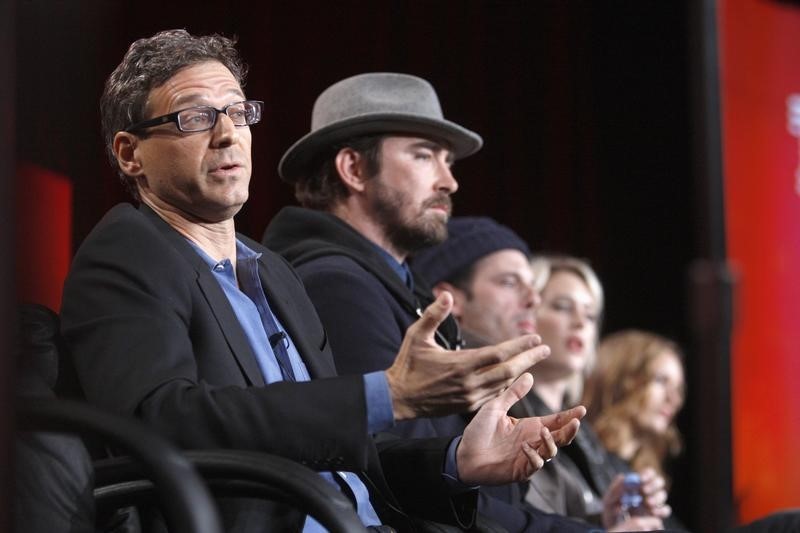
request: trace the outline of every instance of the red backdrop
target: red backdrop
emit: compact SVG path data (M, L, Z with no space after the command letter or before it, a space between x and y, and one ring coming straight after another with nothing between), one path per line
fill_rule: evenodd
M800 9L796 5L760 0L723 1L719 3L721 42L721 65L728 252L741 277L737 292L732 362L734 491L741 519L747 521L781 508L800 505L800 318L800 104Z
M23 163L17 168L16 199L16 269L17 297L19 301L45 304L58 312L60 308L62 288L72 256L72 182L65 176L33 164Z

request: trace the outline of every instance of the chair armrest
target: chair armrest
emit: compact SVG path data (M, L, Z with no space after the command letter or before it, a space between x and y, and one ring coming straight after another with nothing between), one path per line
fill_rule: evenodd
M185 456L201 474L216 495L257 497L288 504L312 516L333 533L366 532L365 528L349 500L315 472L299 463L275 455L243 450L194 450L184 452ZM95 462L96 476L99 488L94 492L99 505L142 503L148 500L152 485L142 479L139 465L128 458L119 457Z
M191 463L170 444L141 423L104 412L90 405L70 400L60 399L25 397L18 398L17 413L17 427L22 430L76 433L89 433L99 436L127 452L141 462L141 467L146 476L154 481L155 490L160 500L170 504L164 506L165 517L172 531L183 533L222 533L222 526L213 498Z

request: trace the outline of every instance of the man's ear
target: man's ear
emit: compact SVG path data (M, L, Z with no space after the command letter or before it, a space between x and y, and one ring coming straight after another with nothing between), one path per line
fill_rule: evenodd
M112 146L113 152L123 173L129 176L139 176L143 175L143 169L137 153L138 137L130 133L120 131L115 134Z
M344 147L336 154L335 161L336 169L344 185L352 192L363 192L368 177L365 171L365 162L362 154L350 147Z
M460 319L463 313L464 306L466 301L466 295L465 291L447 282L442 281L436 284L432 290L435 296L439 296L444 291L450 292L453 297L453 305L451 313L456 319Z

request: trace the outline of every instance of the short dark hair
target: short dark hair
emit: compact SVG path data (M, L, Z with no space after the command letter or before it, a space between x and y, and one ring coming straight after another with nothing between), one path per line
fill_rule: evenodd
M382 142L386 137L385 133L352 138L336 144L320 153L309 165L310 171L295 183L295 197L302 206L313 209L326 211L331 209L333 205L347 197L349 193L339 176L335 163L336 155L344 148L350 148L364 156L367 176L371 178L377 175L380 171L380 157Z
M107 153L112 166L116 169L123 183L131 194L138 199L138 192L133 179L122 172L113 150L113 142L115 134L133 124L145 119L145 106L151 90L162 85L181 69L206 61L218 61L230 70L240 86L244 86L247 69L235 48L236 41L217 34L206 36L194 36L182 29L161 31L151 37L139 39L131 44L122 61L107 79L100 101L100 108L102 131ZM139 132L138 136L145 137L147 132Z

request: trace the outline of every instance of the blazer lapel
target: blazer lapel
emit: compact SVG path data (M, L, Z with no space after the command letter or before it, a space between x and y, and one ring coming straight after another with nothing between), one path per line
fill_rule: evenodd
M295 291L294 295L287 287L291 284L300 286L299 282L293 279L287 282L275 274L273 269L266 262L266 256L262 255L259 261L261 282L271 308L287 331L292 341L295 345L312 378L332 377L336 375L335 365L329 351L324 351L322 346L316 346L303 323L309 320L319 320L315 317L303 316L297 307L295 300L298 296ZM308 305L313 306L309 301Z
M191 264L197 275L197 283L219 325L220 329L240 368L250 382L254 385L265 385L262 373L250 344L228 300L219 284L202 259L182 235L175 230L148 207L143 204L139 208L154 224L179 253Z
M207 301L233 354L242 370L253 385L265 385L263 375L247 338L228 300L219 284L211 273L198 271L197 282ZM201 259L202 267L207 268Z

